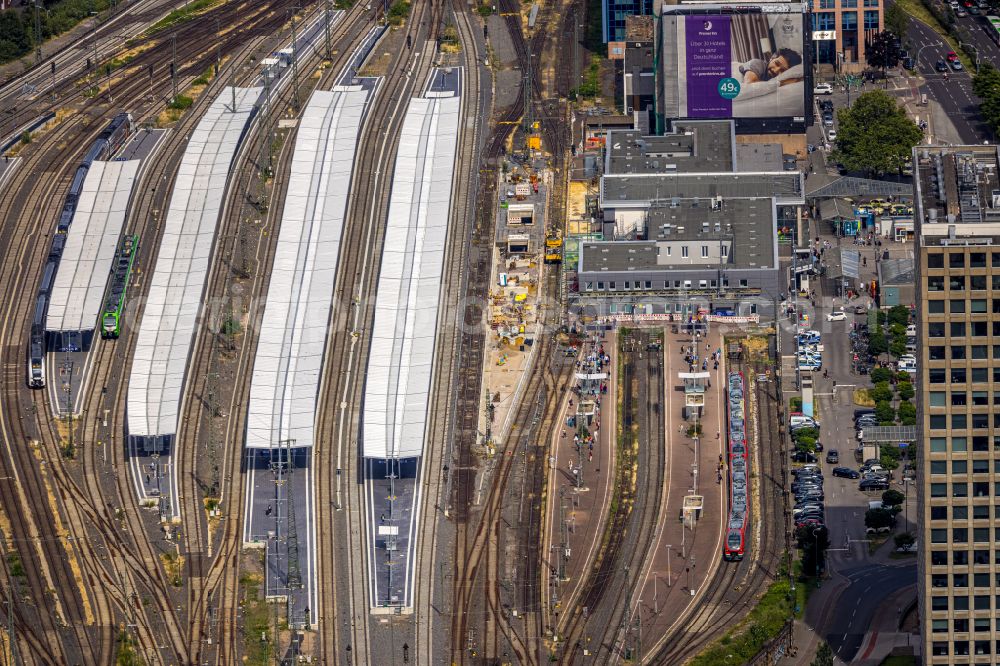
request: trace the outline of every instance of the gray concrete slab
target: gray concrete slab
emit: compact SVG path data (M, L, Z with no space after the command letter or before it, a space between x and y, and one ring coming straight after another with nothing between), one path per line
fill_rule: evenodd
M451 92L455 95L461 95L464 72L461 67L446 67L433 70L429 83L425 92L432 92L436 93Z
M246 470L249 478L244 526L244 544L265 549L265 590L268 598L286 600L293 626L302 627L314 624L317 605L317 591L315 569L315 527L313 505L312 451L308 448L291 449L291 465L287 464L289 450L247 449Z
M488 44L493 53L494 58L502 65L515 65L518 61L517 56L505 19L497 14L489 16L486 20L486 26L488 33Z
M406 609L413 608L413 581L415 536L420 528L416 523L419 501L417 481L420 473L420 458L389 460L365 459L365 491L367 499L369 558L369 568L374 574L370 579L371 607L375 609L400 607Z

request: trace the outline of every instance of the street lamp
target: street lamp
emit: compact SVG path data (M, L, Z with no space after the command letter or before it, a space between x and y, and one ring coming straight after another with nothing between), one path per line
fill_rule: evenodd
M967 48L973 50L974 54L975 54L974 63L976 70L976 74L980 73L979 72L979 63L978 48L970 43L959 41L958 43L961 48Z
M822 528L818 527L814 527L812 531L814 538L814 563L816 575L816 585L818 589L821 585L821 574L818 543L820 533Z

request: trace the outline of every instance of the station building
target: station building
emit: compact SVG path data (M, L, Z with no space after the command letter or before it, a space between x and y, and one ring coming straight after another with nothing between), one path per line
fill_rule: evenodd
M581 310L597 315L626 314L662 315L666 314L721 311L769 316L787 286L780 271L779 244L783 231L799 225L805 200L803 174L784 170L779 144L737 144L732 121L676 122L673 132L660 136L643 136L636 130L609 132L597 204L602 233L581 241L575 260L574 298Z

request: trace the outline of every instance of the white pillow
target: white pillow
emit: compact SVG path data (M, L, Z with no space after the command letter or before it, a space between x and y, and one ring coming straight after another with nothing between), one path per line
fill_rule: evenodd
M801 62L800 64L794 66L783 72L772 80L782 81L789 78L803 78L803 66Z

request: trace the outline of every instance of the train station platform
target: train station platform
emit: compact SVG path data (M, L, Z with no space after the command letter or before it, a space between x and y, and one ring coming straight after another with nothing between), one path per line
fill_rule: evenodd
M127 433L131 444L147 451L167 452L176 434L187 365L211 259L212 249L233 160L252 117L261 88L237 88L235 92L236 107L232 109L232 92L227 88L214 100L191 135L179 167L168 209L162 223L163 233L154 269L149 278L149 288L134 351L127 393Z
M88 170L73 219L66 236L59 268L55 275L45 324L48 356L46 384L51 408L57 417L78 413L84 397L84 389L89 368L90 350L98 334L100 316L128 206L139 170L140 160L122 161L94 161Z
M247 419L246 442L247 448L306 447L314 444L314 424L342 236L358 138L370 92L365 86L340 86L331 91L314 91L300 120L275 253L253 367Z
M415 543L421 527L415 523L420 511L420 475L431 388L442 281L451 210L454 171L460 128L461 70L434 69L422 97L411 99L403 123L395 164L382 257L375 298L375 310L364 397L362 456L366 459L364 472L370 603L372 613L413 612Z
M72 223L68 231L59 270L56 274L46 320L46 330L50 335L57 334L65 344L60 345L57 338L53 347L58 351L76 351L89 349L90 339L98 325L98 319L118 243L125 221L126 213L140 165L139 159L130 161L93 162L87 174Z

